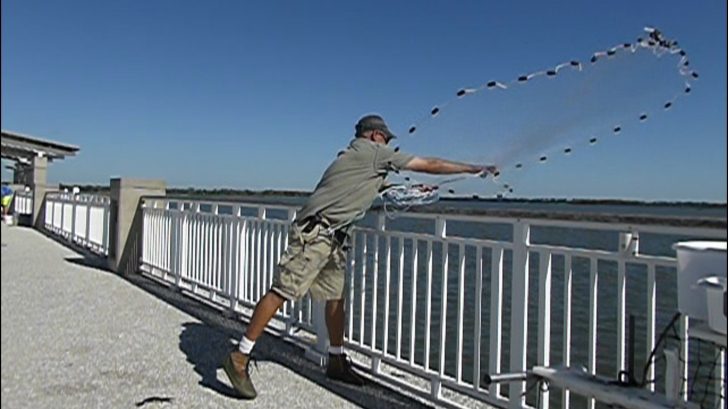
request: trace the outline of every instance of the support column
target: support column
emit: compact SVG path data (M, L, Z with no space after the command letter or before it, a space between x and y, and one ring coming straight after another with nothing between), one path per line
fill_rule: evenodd
M142 213L140 199L144 196L166 196L166 183L162 180L147 180L120 178L113 178L110 182L110 197L111 201L109 225L109 266L113 271L125 275L137 272L141 246Z
M33 158L30 170L30 175L25 175L30 179L28 185L29 184L33 191L33 202L32 225L39 229L43 227L44 221L44 201L45 195L48 190L47 181L47 174L48 158L40 152L38 155Z

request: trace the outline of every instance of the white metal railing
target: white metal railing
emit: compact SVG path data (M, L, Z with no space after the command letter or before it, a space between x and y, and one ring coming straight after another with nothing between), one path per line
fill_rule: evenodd
M372 372L437 402L458 407L458 396L504 407L533 407L535 399L526 393L526 382L484 385L481 380L484 374L521 373L534 366L584 366L590 373L616 377L617 372L626 369L626 323L629 315L636 315L645 330L637 339L637 354L646 360L656 343L656 334L676 310L676 259L669 245L686 237L726 240L726 229L499 217L410 213L392 221L375 212L353 231L347 276L347 347L369 357ZM146 199L143 208L141 269L233 310L254 306L270 285L277 260L285 249L289 223L295 216L295 207L253 204ZM287 304L278 316L286 323L285 335L292 335L294 327L315 331L310 299ZM566 389L557 394L541 393L540 408L555 404L568 408L574 399ZM681 320L684 387L689 380L688 319ZM724 394L725 371L719 370L715 387ZM594 407L594 401L580 401L574 407ZM725 365L724 350L717 350L721 367ZM391 370L404 372L406 376L391 376ZM661 390L659 383L649 388Z
M169 202L163 201L145 200L143 210L142 245L141 267L143 271L171 280L177 286L208 297L210 301L223 304L234 310L254 306L272 284L273 270L287 243L288 225L295 216L295 209L283 206L271 206L239 205L229 206L227 214L221 214L217 203L185 202L174 203L179 208L171 208ZM284 332L289 335L300 329L314 331L312 317L312 301L307 297L297 302L287 302L278 315L286 324ZM280 213L278 218L269 218L270 211Z
M33 215L33 191L26 191L22 190L15 193L14 202L14 212L19 215Z
M45 210L44 225L45 229L94 252L103 255L108 255L109 241L110 199L106 196L82 194L56 193L48 193L45 199Z

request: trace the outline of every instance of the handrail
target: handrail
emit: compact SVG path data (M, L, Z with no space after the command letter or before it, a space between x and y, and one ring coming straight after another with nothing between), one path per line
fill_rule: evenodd
M110 202L109 197L84 194L47 193L45 197L45 206L44 225L45 229L74 243L106 257L109 253Z

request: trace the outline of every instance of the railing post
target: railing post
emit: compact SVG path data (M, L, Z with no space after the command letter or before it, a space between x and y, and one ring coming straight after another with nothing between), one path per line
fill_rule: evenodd
M375 375L380 373L381 369L381 357L379 356L372 356L371 361L371 373Z
M311 309L313 324L317 336L317 340L315 345L306 349L305 354L306 358L322 366L326 364L328 355L329 337L328 331L325 320L325 302L311 299L312 302Z
M181 231L179 234L179 240L180 246L179 253L180 253L178 269L175 279L175 289L178 290L181 288L182 278L183 273L189 268L188 257L188 227L189 225L188 214L184 206L184 202L180 202L178 207L180 218L180 227Z
M626 317L626 264L627 260L635 256L638 250L639 236L637 232L619 232L619 256L617 280L617 372L627 369L625 361L626 347L625 321Z
M56 198L56 202L53 203L53 209L54 207L53 216L53 224L52 228L56 234L62 236L62 232L63 208L62 196L59 194Z
M546 252L541 252L539 259L539 298L538 331L538 365L548 367L550 364L550 355L551 343L550 339L551 329L551 310L552 270L551 265L552 261L551 254ZM541 391L540 406L541 409L545 409L549 408L549 390Z
M445 219L441 217L437 217L435 221L435 236L438 238L444 239L446 236L446 221Z
M491 259L491 284L490 292L491 296L490 325L490 343L489 348L490 358L489 369L490 373L496 374L501 372L502 330L503 312L503 307L502 303L503 297L503 249L499 247L493 247ZM499 383L492 383L489 388L489 393L496 398L500 397L501 388ZM479 377L475 378L479 383Z
M526 372L527 356L526 352L527 344L528 312L529 256L530 234L530 226L525 222L518 220L513 227L513 256L511 310L510 359L510 373ZM509 388L510 408L525 408L525 403L525 382L512 382Z
M446 220L442 218L438 218L436 224L436 234L442 241L442 249L441 262L442 268L440 300L439 344L438 353L438 371L440 382L445 377L447 333L447 317L449 260L449 245L447 241L447 227Z
M259 222L256 231L256 236L255 240L256 248L256 254L254 257L256 264L255 268L256 290L256 303L263 297L266 289L263 283L263 278L265 274L265 267L263 261L265 256L264 241L264 233L265 225L262 221L267 218L267 209L263 206L258 206L258 216Z
M197 275L196 279L199 279L199 267L200 263L201 251L200 235L197 231L193 233L193 239L192 244L195 248L196 255L194 260L194 264L193 268L197 270ZM194 202L191 207L191 211L195 214L200 214L200 202ZM191 291L196 294L198 286L197 280L194 280L191 284ZM194 239L198 239L195 241Z
M229 242L226 248L229 255L227 281L228 286L229 306L227 313L228 316L234 316L238 306L239 286L242 268L239 262L241 249L242 238L240 231L237 227L241 210L239 205L232 206L232 216L234 217L230 223L228 231Z
M108 256L109 254L109 243L110 205L110 200L105 200L103 207L104 211L103 212L103 220L102 243L102 249L104 254Z
M637 256L639 249L639 232L635 231L630 232L624 232L620 233L619 237L620 241L619 246L620 246L619 251L625 255L632 256Z
M53 199L49 198L50 199L46 200L45 206L46 212L46 224L45 226L46 230L52 230L54 218L55 206L54 207Z
M250 297L249 294L249 287L248 282L250 279L251 270L249 266L250 258L249 245L250 241L248 237L249 231L249 224L247 219L243 218L243 222L241 228L241 240L239 244L242 254L239 258L239 261L241 265L240 269L240 273L242 277L239 281L238 287L238 291L243 301L249 301ZM242 207L238 211L238 217L243 217Z
M219 218L212 218L208 232L210 243L209 249L210 255L210 260L208 263L208 268L210 280L209 284L214 287L215 284L220 285L217 281L225 276L220 264L222 260L219 260L217 251L222 242L219 232L221 225ZM219 214L219 205L216 203L212 203L210 213L216 216ZM210 291L209 297L212 302L216 302L216 291ZM223 288L225 286L219 286Z
M305 355L308 359L313 361L322 366L326 364L328 357L329 335L325 320L325 302L316 300L312 298L311 311L313 324L317 337L316 345L307 349Z
M671 349L667 349L663 352L665 357L665 396L670 403L677 404L679 401L680 388L681 380L679 370L680 372L679 351Z
M42 226L46 229L48 229L49 219L49 215L50 215L52 219L52 208L48 208L48 200L46 200L46 204L44 207L44 213L43 218L44 222ZM31 208L31 219L32 217L32 206ZM50 214L49 212L50 209Z
M376 233L374 234L373 253L372 278L372 286L371 319L371 338L370 340L372 349L376 351L377 325L378 313L377 309L378 303L378 292L377 288L380 260L380 245L379 247L380 236L384 230L386 221L386 216L382 213L377 214ZM374 370L374 366L377 362L372 362L372 370Z
M68 241L72 243L76 240L76 222L77 216L76 214L78 209L76 197L77 196L71 195L69 199L71 206L71 222L70 235Z
M434 402L435 401L439 401L441 398L442 381L441 380L437 375L433 375L430 380L430 394Z
M64 200L62 196L59 196L60 210L60 222L59 233L62 238L64 234L63 227L65 216L65 205L63 201Z
M170 243L168 267L169 272L173 275L175 286L179 283L180 271L180 255L182 251L180 243L180 218L178 213L173 213L172 211L171 202L168 201L166 206L169 223L169 237Z
M91 220L91 213L92 207L90 203L87 205L86 216L86 226L84 240L86 245L91 245L90 236L91 228L90 230Z
M433 400L437 401L441 399L442 381L442 375L444 372L445 317L446 307L447 281L448 255L448 246L447 242L443 241L442 246L442 257L443 279L441 284L442 288L441 299L442 300L440 320L440 346L438 354L438 363L439 367L438 374L433 374L431 377L430 393ZM447 224L446 219L438 216L435 220L435 236L440 239L444 240L447 236Z
M376 229L381 232L385 230L386 228L386 215L383 213L378 213L377 216L377 220Z
M159 202L156 200L151 200L140 203L143 218L144 209L148 203L150 204L149 209L153 210L149 218L151 227L150 235L145 238L142 231L141 237L141 242L139 247L143 249L143 244L148 237L150 242L148 245L151 247L151 261L152 265L149 271L154 275L160 271L158 266L161 266L161 230L159 221L155 211L159 206ZM139 256L143 258L143 251ZM142 229L145 227L142 221Z

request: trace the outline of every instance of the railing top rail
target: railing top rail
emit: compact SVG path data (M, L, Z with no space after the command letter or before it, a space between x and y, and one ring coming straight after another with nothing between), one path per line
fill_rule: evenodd
M408 218L429 219L438 218L450 221L493 223L507 223L520 222L533 226L547 226L624 232L637 231L645 233L668 234L685 234L688 229L690 235L703 235L715 238L726 238L726 231L728 224L725 219L714 218L653 216L649 215L626 215L601 213L528 211L516 210L478 210L463 212L459 211L429 212L414 211L408 212L402 216Z
M709 217L692 217L662 216L590 212L547 211L539 210L507 209L458 209L446 208L435 212L425 209L413 209L405 213L403 217L414 218L429 218L438 217L453 220L471 221L475 219L480 220L484 218L497 219L518 219L533 224L543 225L554 221L559 224L565 221L590 222L600 225L611 226L615 224L626 225L643 225L694 227L703 227L719 229L726 229L728 225L728 219ZM381 210L377 208L373 210Z
M55 200L78 203L87 203L106 204L110 203L110 197L104 195L82 194L63 193L53 192L46 195L47 199L51 200Z
M286 210L298 210L302 206L294 205L287 205L279 203L259 201L250 202L238 199L227 199L223 198L207 199L197 197L183 196L144 196L141 200L148 201L161 201L187 203L195 203L203 205L222 205L226 206L257 207L264 207L267 209Z
M711 238L727 238L728 223L726 219L707 217L693 217L661 216L630 214L597 213L511 209L445 209L440 210L416 209L398 214L400 218L435 220L439 219L448 221L511 224L519 222L534 226L545 226L627 232L634 231L659 234L681 234L703 236ZM209 200L187 196L145 196L143 200L156 200L170 202L196 203L203 205L219 205L286 210L290 211L299 209L301 206L259 201L252 202L225 198ZM381 207L375 207L369 212L379 216L384 216Z

